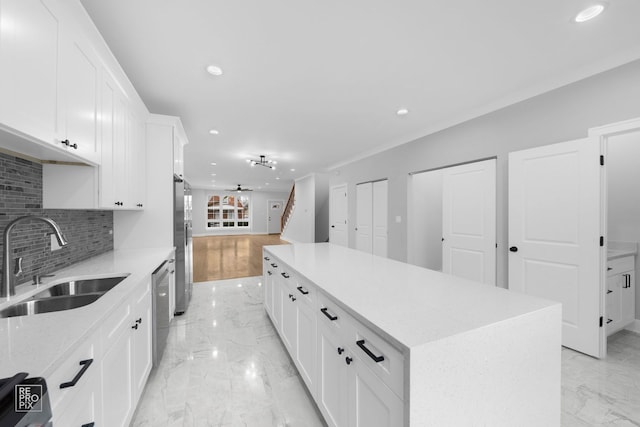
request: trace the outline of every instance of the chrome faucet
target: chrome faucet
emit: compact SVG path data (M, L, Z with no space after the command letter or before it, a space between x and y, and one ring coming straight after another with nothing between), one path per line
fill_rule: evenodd
M0 298L3 298L15 295L16 276L20 273L11 271L12 257L11 232L16 225L22 222L33 220L41 221L49 225L53 230L57 240L60 246L65 246L69 243L63 235L59 227L52 219L38 216L24 216L16 219L8 224L4 231L3 240L4 244L3 251L3 267L2 282L0 285ZM16 265L20 264L21 257L18 262ZM19 271L21 272L21 267Z

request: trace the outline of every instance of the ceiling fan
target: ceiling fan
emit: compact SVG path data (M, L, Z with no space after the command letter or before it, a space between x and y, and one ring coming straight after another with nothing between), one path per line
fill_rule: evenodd
M237 188L233 189L227 189L224 191L231 191L240 192L253 191L252 189L246 188L242 188L241 184L239 184L238 183Z

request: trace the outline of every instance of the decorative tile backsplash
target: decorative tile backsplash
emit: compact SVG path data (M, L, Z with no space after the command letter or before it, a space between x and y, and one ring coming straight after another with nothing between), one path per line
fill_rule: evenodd
M0 152L0 234L4 234L5 227L13 220L24 215L35 215L49 217L58 224L69 244L58 250L51 252L51 227L39 221L28 221L17 225L12 232L13 257L23 257L23 274L18 277L18 283L29 281L32 275L48 273L113 249L113 211L90 211L47 209L42 209L42 165ZM5 243L0 238L0 253ZM4 268L2 259L0 259L0 269Z

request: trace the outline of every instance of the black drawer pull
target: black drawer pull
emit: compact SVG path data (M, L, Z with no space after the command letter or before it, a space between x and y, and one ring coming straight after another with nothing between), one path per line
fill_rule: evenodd
M305 290L304 289L302 286L298 286L297 288L301 294L305 295L309 294L309 291Z
M283 277L288 279L290 277L286 272L282 272L281 274Z
M377 363L384 361L384 356L377 356L372 353L364 344L365 344L365 340L360 340L355 343L367 354L367 355Z
M138 318L135 322L138 324L141 324L142 322L142 318Z
M338 346L337 351L340 356L344 351L344 348L340 347L339 348Z
M84 424L80 427L93 427L95 426L95 422L91 422L91 423Z
M327 312L328 308L326 307L320 310L324 315L332 321L334 321L338 319L338 317L337 316L333 316Z
M273 263L269 264L274 268L277 268L278 267L277 264Z
M131 328L136 330L138 329L138 325L137 323L132 326L131 327Z
M613 292L612 290L607 290L607 294L609 294Z
M271 271L267 271L268 275L272 275L272 272Z
M70 382L67 382L60 384L60 389L62 389L75 386L76 384L84 374L89 367L93 362L93 359L86 359L88 360L83 360L79 362L79 365L83 367L81 369Z
M349 365L353 362L353 359L352 358L347 356L345 359L346 364Z
M270 261L270 258L268 257L264 257L264 260L269 261Z
M608 319L607 322L607 324L611 323L613 320L612 319Z
M613 269L612 267L607 267L607 271L609 271Z

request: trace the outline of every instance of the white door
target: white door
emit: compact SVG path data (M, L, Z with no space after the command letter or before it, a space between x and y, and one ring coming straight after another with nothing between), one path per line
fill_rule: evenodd
M488 284L495 285L496 279L496 159L492 159L443 169L443 229L442 254L443 272Z
M599 143L596 138L577 140L509 153L509 289L552 300L562 302L562 345L596 357L600 357L600 340L604 338L604 328L600 328L600 186Z
M387 228L388 216L388 183L387 179L382 181L373 182L373 254L384 257L387 257L387 236L388 232Z
M331 243L344 246L348 246L347 218L348 210L347 184L342 184L340 185L331 187L330 194L330 222L329 239Z
M269 200L267 208L268 222L268 234L279 234L281 231L281 218L283 210L283 200Z
M373 204L373 183L371 182L356 185L356 249L369 253L372 253L373 246L372 241Z

